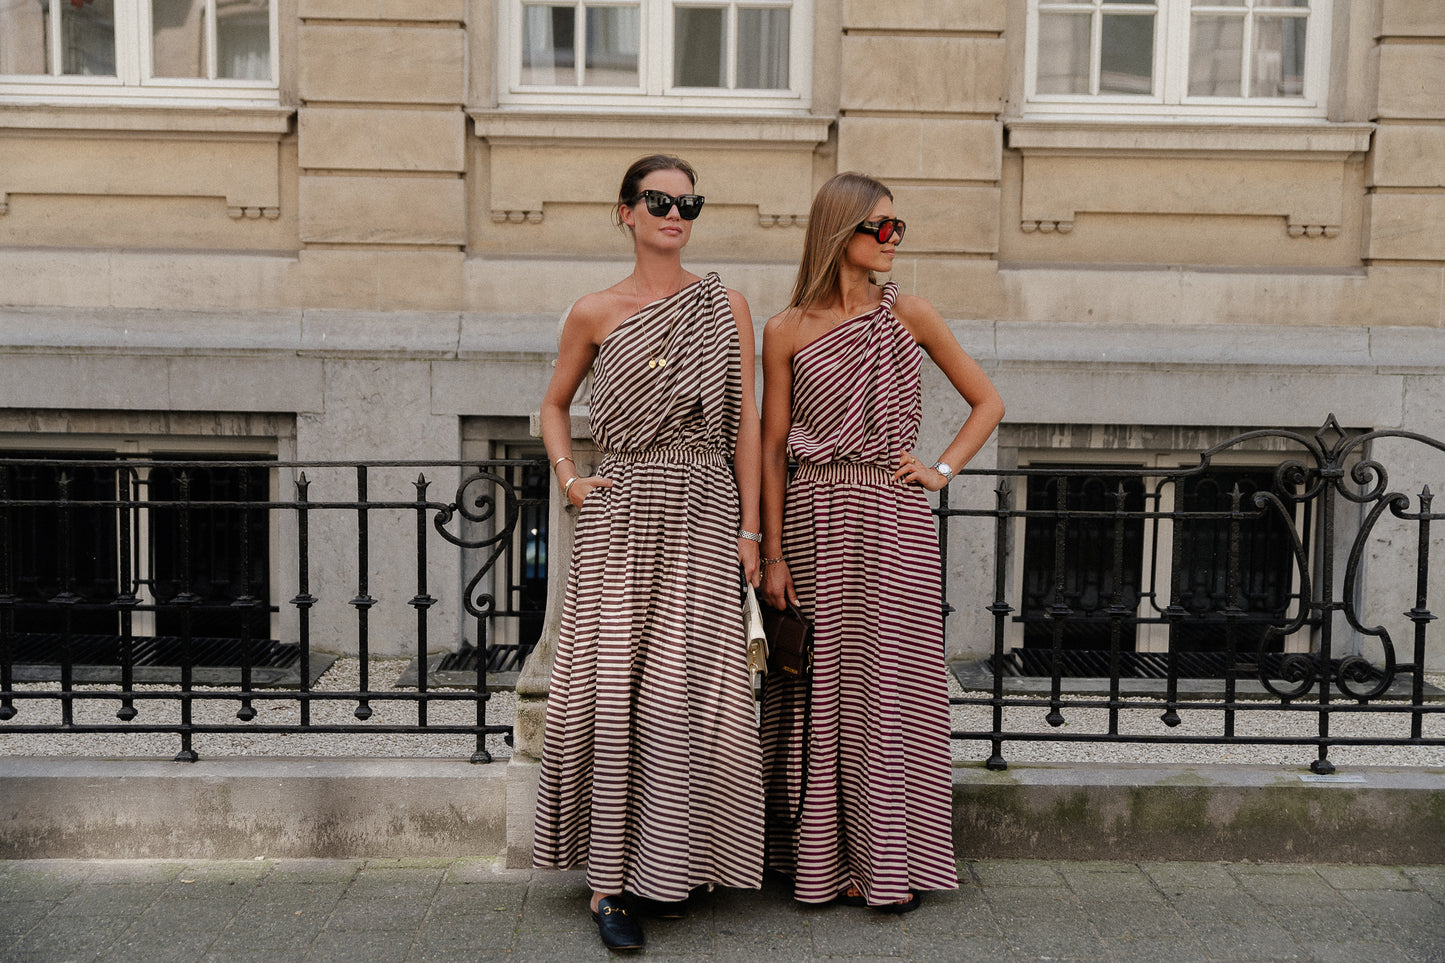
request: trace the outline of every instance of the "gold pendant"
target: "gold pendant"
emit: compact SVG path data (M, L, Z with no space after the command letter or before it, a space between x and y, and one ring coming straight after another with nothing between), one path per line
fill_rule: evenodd
M661 367L665 367L667 360L665 357L650 357L648 360L648 367L651 369L655 369Z

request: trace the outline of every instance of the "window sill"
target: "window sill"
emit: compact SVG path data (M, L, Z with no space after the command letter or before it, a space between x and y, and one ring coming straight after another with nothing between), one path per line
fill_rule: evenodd
M188 133L280 136L288 132L295 109L274 105L261 106L222 101L212 104L173 101L142 105L110 102L62 103L52 102L0 102L0 129L25 129L37 131L71 130L164 133Z
M639 130L645 127L648 141L725 141L742 143L817 144L826 141L833 118L802 114L777 115L756 113L635 111L601 113L576 109L547 110L532 108L468 110L478 137L490 142L585 141L618 141L637 142Z
M1266 152L1345 155L1367 151L1375 125L1367 123L1334 123L1314 120L1253 122L1246 119L1150 119L1126 120L1115 117L1067 117L1035 117L1005 122L1008 148L1023 152L1118 153L1175 152L1244 153Z

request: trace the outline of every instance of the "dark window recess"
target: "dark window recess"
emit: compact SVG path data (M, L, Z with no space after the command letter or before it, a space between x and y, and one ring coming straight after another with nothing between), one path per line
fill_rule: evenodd
M269 528L266 505L269 494L269 475L267 467L215 467L174 469L158 465L149 471L147 507L153 592L156 600L156 634L182 636L187 616L192 637L266 639L269 635ZM256 508L246 507L245 503L259 503Z
M45 501L57 504L6 508L0 521L0 538L4 538L9 585L3 587L14 596L12 631L30 633L61 633L68 627L74 633L115 633L118 629L116 609L119 576L118 509L70 502L114 502L117 498L117 476L113 466L0 465L0 492L17 501ZM8 450L0 452L0 458L112 461L111 453L98 453Z
M1108 612L1117 591L1121 605L1132 614L1137 610L1140 594L1144 521L1140 518L1030 516L1025 520L1023 594L1020 619L1024 624L1025 647L1053 646L1055 631L1061 631L1064 649L1110 649L1113 621ZM1107 474L1109 466L1059 466L1034 467L1088 468L1099 473L1087 475L1031 476L1028 485L1027 509L1030 513L1075 512L1111 514L1119 510L1136 514L1144 509L1144 490L1141 478ZM1135 646L1136 624L1129 619L1120 620L1120 648L1131 649ZM1063 547L1062 578L1058 577L1055 564L1058 539ZM1061 621L1050 616L1048 612L1061 604L1070 611ZM1116 547L1121 549L1120 563L1116 572Z
M517 660L518 666L535 646L541 635L547 590L547 554L549 534L548 521L551 474L542 463L522 467L519 490L520 502L521 563L517 589L519 618L518 632L519 652Z
M1177 519L1178 551L1172 569L1174 603L1188 613L1188 618L1170 628L1171 646L1186 652L1224 651L1227 647L1226 621L1234 622L1236 651L1254 651L1265 638L1269 625L1283 625L1295 598L1292 588L1294 561L1288 524L1274 508L1257 509L1252 500L1256 492L1271 490L1275 476L1270 469L1212 470L1207 474L1180 479L1176 506L1180 512L1231 512L1236 485L1240 493L1239 510L1248 516L1240 521L1236 617L1227 621L1225 614L1230 605L1229 564L1231 525L1230 518ZM1277 635L1269 640L1268 651L1281 651L1282 641Z

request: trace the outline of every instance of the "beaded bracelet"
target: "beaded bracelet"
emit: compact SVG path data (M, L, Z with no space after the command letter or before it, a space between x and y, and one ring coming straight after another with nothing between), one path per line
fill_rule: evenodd
M781 563L785 562L785 557L781 556L774 558L763 558L760 563L764 566Z

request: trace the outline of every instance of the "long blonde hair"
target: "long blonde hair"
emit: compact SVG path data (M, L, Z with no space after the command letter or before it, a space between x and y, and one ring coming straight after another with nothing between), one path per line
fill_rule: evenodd
M861 173L849 171L836 174L821 187L811 205L800 264L789 305L799 310L799 316L837 287L843 254L858 225L867 219L882 198L894 199L891 191L877 179Z

